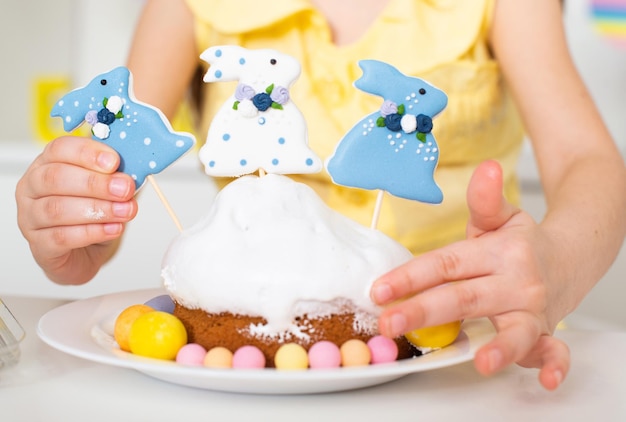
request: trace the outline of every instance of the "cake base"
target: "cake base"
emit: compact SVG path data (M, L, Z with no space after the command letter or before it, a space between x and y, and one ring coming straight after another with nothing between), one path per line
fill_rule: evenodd
M202 310L185 308L176 302L174 313L182 322L187 330L188 342L200 344L207 350L217 347L225 347L234 353L238 348L248 345L255 346L261 350L266 358L266 367L274 367L274 356L281 345L287 343L298 343L307 350L315 343L324 340L330 341L340 346L345 342L352 339L358 339L366 342L376 334L359 332L354 331L354 314L350 313L341 314L320 318L310 319L305 316L297 318L294 322L308 338L297 337L286 333L281 336L272 336L254 335L250 333L250 326L266 324L265 318L237 315L230 313L210 314ZM395 338L399 350L398 359L403 359L418 356L422 353L413 346L403 337Z

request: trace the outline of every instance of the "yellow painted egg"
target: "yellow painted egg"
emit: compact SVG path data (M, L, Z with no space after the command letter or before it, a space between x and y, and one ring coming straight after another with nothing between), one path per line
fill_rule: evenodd
M409 342L419 348L442 348L453 343L459 335L461 327L461 320L431 327L427 327L414 330L407 333L405 335Z
M146 313L138 317L132 325L130 330L129 341L130 349L132 353L142 356L160 359L174 360L178 352L187 342L187 334L184 326L180 320L173 315L166 312L158 311Z

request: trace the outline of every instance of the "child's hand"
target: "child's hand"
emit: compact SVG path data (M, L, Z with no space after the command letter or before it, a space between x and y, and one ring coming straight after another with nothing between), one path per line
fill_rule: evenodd
M86 138L65 136L52 141L34 161L17 184L16 195L19 228L28 241L34 257L50 279L61 284L82 284L93 278L100 268L114 253L126 222L130 221L137 214L137 204L134 198L135 184L130 176L116 171L120 163L118 154L105 144Z
M539 379L546 389L556 389L569 369L570 356L567 346L551 335L559 321L567 312L567 305L561 294L563 287L551 254L558 246L530 216L506 202L502 196L502 171L497 163L489 161L480 165L475 172L468 188L468 203L470 215L467 231L467 239L420 256L385 275L375 282L371 294L376 304L385 305L397 300L404 299L387 307L380 316L379 325L382 334L393 337L414 329L468 318L489 317L497 331L496 337L478 351L475 357L475 366L480 373L490 375L515 362L523 366L541 368Z

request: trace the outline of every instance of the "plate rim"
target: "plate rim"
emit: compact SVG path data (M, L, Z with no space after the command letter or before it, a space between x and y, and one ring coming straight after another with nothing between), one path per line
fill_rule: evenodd
M102 364L133 369L152 377L176 384L213 390L234 392L270 394L292 394L328 392L353 389L380 384L414 373L438 369L463 363L472 360L477 349L493 337L495 331L488 319L484 318L463 321L460 336L451 346L414 358L388 363L358 367L291 371L283 371L270 368L247 370L239 370L186 366L173 362L138 356L117 349L109 350L95 336L99 334L111 336L100 327L103 320L122 311L126 307L166 293L163 288L151 288L125 291L101 295L69 302L46 312L38 321L37 334L42 341L61 352L83 359ZM293 388L293 382L308 384L297 388ZM55 326L61 321L65 324L61 330ZM73 318L65 317L72 312ZM235 383L242 383L241 388Z

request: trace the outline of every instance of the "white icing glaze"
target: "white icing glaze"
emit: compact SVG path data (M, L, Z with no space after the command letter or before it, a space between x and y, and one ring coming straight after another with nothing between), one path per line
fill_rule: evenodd
M411 253L398 243L378 231L363 226L328 208L312 189L285 176L269 174L263 177L245 176L230 183L218 195L208 214L195 225L177 236L171 244L163 258L162 275L165 286L176 301L189 308L199 308L212 313L226 312L265 317L268 325L251 327L255 332L270 335L285 331L298 335L292 324L293 317L307 313L310 317L335 313L354 305L363 329L374 329L379 310L369 299L370 286L377 277L412 258Z

